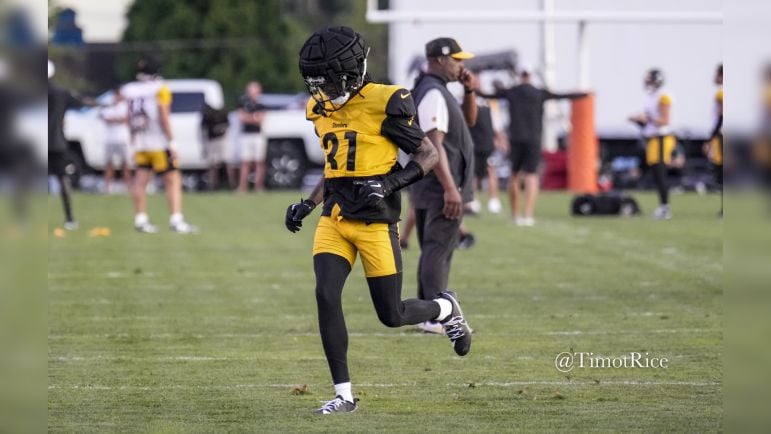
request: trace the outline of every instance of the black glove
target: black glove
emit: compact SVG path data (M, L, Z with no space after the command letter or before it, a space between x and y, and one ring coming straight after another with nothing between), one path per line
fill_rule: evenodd
M368 206L376 206L382 199L391 194L392 191L386 187L385 180L372 179L370 180L355 181L354 184L360 186L358 194L360 198L362 198Z
M375 206L383 199L393 193L423 178L424 174L422 167L414 161L410 161L404 169L398 170L388 175L383 180L370 180L358 181L354 184L360 185L359 196L363 198L368 205Z
M286 212L285 223L288 230L294 233L300 230L302 226L302 219L310 214L317 205L309 199L303 200L301 198L301 201L293 204L288 207Z

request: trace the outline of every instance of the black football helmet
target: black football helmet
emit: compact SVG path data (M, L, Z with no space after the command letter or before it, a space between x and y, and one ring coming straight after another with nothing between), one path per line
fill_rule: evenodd
M644 80L646 87L652 87L657 89L661 87L664 83L664 74L662 70L657 68L653 68L648 70L645 76Z
M153 57L147 56L139 59L135 66L135 70L137 79L142 80L150 79L160 74L160 70L161 66L159 61Z
M314 33L307 39L299 53L299 68L305 84L310 94L318 104L319 109L326 111L332 111L339 110L360 90L364 83L367 67L367 57L369 50L362 36L349 27L342 26L338 27L329 27Z

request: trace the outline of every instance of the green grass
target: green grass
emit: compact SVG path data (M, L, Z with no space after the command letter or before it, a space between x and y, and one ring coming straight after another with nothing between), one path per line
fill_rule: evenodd
M686 195L673 197L674 220L659 223L648 218L570 218L567 194L545 194L540 203L537 227L517 228L503 214L466 218L479 243L472 250L456 252L450 284L461 296L468 319L476 331L471 354L464 358L455 357L446 338L419 334L411 327L388 329L377 321L358 262L343 293L350 338L349 361L360 409L356 414L321 418L310 412L333 395L317 331L311 249L317 211L298 235L283 229L284 207L299 197L298 193L248 196L186 195L186 216L203 230L196 236L177 236L165 230L155 236L133 233L130 203L127 197L79 195L74 200L82 230L49 240L48 430L56 432L366 432L475 432L588 430L705 432L722 430L722 223L715 218L719 197ZM565 375L554 368L555 355L568 350L612 356L639 351L670 359L669 369L577 369ZM405 254L405 296L414 295L417 251L415 239ZM150 198L151 216L159 225L167 220L162 195ZM49 198L49 225L60 225L61 214L57 198ZM99 225L112 228L110 237L89 237L88 230ZM638 195L646 214L654 209L653 195ZM292 395L292 387L307 384L311 393Z

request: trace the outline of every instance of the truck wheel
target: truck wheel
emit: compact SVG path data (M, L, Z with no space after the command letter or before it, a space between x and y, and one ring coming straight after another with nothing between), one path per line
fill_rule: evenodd
M308 162L303 146L302 140L298 139L278 139L269 141L266 162L266 186L271 189L299 189L302 185L303 178L307 172Z

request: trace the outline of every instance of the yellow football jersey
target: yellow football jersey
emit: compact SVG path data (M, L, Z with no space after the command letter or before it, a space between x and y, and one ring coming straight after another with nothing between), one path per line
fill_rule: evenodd
M383 134L382 126L388 116L408 115L414 118L414 104L409 91L399 86L367 83L341 110L318 113L317 102L310 97L306 109L307 118L313 122L317 133L320 138L320 144L326 156L324 173L326 179L345 177L365 177L387 174L396 164L399 146ZM396 109L391 113L390 107ZM412 118L407 121L413 123Z
M414 153L420 145L425 135L415 120L416 110L410 91L401 87L368 82L339 111L326 110L311 97L307 103L305 116L313 123L325 156L324 176L326 180L325 186L323 215L330 215L335 205L340 207L339 215L346 218L370 222L396 222L399 218L401 202L398 192L389 195L376 207L368 206L359 195L359 188L354 181L359 178L380 178L399 168L397 160L399 148L408 153Z

